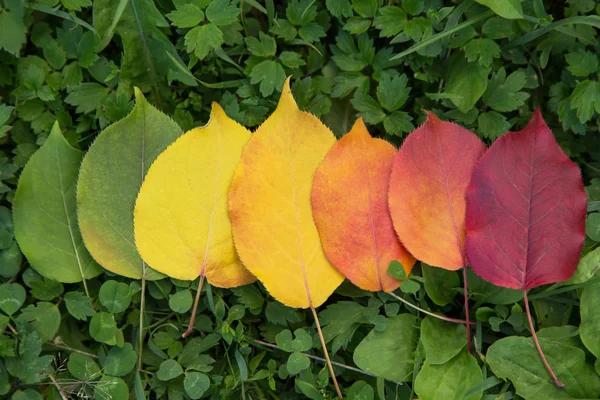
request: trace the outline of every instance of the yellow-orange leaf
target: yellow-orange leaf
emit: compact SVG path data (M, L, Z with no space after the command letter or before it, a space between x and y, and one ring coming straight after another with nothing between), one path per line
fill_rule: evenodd
M315 170L335 141L334 134L315 117L299 110L292 96L288 80L285 84L277 109L252 136L244 150L231 186L229 208L236 248L245 266L261 281L275 298L288 306L300 308L316 307L322 304L343 280L343 276L331 265L324 253L313 218L310 197Z
M391 260L400 260L408 276L415 260L400 243L395 233L389 213L387 195L393 160L396 153L395 147L386 141L370 137L362 119L358 119L350 131L333 146L316 172L312 192L312 204L314 217L326 255L336 268L357 286L363 289L373 291L394 291L399 285L399 281L387 274L387 269Z
M234 287L252 282L256 279L244 268L236 254L233 242L227 204L227 196L235 169L244 147L251 135L249 131L228 117L220 106L214 102L210 122L206 126L188 131L162 153L151 166L138 195L134 215L136 245L142 257L152 268L177 279L192 280L203 274L212 285L222 287Z
M416 258L431 265L451 270L458 270L466 264L465 248L465 215L466 203L465 196L475 163L481 156L485 149L483 142L467 129L453 123L442 121L430 112L427 121L409 135L394 159L389 190L389 206L395 229L401 241Z

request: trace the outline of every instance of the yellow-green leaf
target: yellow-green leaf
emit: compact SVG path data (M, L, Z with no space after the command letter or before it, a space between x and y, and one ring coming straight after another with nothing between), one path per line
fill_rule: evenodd
M134 219L136 244L142 257L152 268L177 279L192 280L203 274L212 285L223 287L236 287L256 280L242 265L235 251L228 212L227 197L235 169L240 159L244 147L251 135L249 131L228 117L220 106L214 102L210 121L206 126L188 131L159 156L150 169L142 186L136 203Z
M136 105L132 112L125 118L110 126L102 132L91 146L82 163L78 185L79 225L86 245L93 257L105 268L117 274L136 279L142 278L145 267L135 245L134 238L133 212L136 198L145 175L152 163L161 152L181 134L181 130L174 121L150 105L140 91L136 89ZM158 279L163 276L149 269L145 272L147 280Z
M343 276L333 267L325 256L313 218L311 204L311 193L314 175L321 161L335 142L332 132L311 114L299 110L291 94L289 80L285 83L277 109L254 134L244 149L231 186L229 208L236 248L245 266L261 281L275 298L286 305L299 308L316 307L322 304L343 280Z
M32 267L46 277L62 282L77 282L97 276L103 271L94 261L84 246L77 223L76 208L76 185L78 172L83 156L82 152L70 146L63 136L57 123L55 123L44 145L33 155L21 174L13 206L14 232L19 245Z

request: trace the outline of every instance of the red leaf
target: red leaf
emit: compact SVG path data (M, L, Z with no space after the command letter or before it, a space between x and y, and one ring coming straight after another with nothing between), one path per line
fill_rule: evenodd
M466 248L469 261L474 271L484 279L499 286L525 290L544 284L559 282L568 279L575 271L584 241L586 208L587 199L579 169L563 152L537 109L526 128L519 132L510 132L499 138L476 164L467 193L466 227L467 231Z
M474 165L485 151L485 145L478 137L466 129L453 123L442 121L432 113L428 113L428 117L425 123L410 134L394 158L389 189L389 207L395 229L403 245L418 259L430 265L456 271L465 265L465 193L469 183Z

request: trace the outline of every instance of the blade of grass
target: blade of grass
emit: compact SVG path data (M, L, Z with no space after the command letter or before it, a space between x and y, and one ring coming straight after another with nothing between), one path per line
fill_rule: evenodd
M551 31L566 25L577 24L589 25L600 29L600 16L590 16L579 16L566 18L549 24L528 33L520 37L508 45L509 48L520 46L530 42Z
M398 60L431 44L435 42L445 38L469 26L473 25L486 19L495 14L490 10L475 17L473 17L461 23L450 29L445 30L429 37L429 38L423 40L410 47L410 48L390 58L390 61Z

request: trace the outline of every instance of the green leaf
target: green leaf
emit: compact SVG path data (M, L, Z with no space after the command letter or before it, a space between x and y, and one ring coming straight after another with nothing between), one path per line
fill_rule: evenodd
M137 361L137 354L130 343L126 343L123 347L120 348L115 346L111 348L103 362L104 373L113 376L124 376L131 372L135 366Z
M586 233L589 238L597 242L600 241L600 213L592 213L587 216L586 221Z
M294 333L295 338L292 342L292 351L303 352L307 351L311 349L313 345L312 337L303 329L297 329Z
M89 326L89 332L91 337L95 340L102 343L110 343L114 341L117 334L117 326L113 314L108 313L104 312L99 312L94 315L91 319Z
M285 51L280 54L279 58L282 64L290 68L297 68L306 64L306 63L302 58L300 54L296 52Z
M0 286L0 309L5 313L10 316L19 310L24 303L26 299L26 293L24 288L20 284L14 283L5 283Z
M445 93L452 96L451 100L461 112L465 113L470 110L484 93L487 87L490 68L483 67L477 63L469 63L464 57L457 55L452 58L446 77L446 82Z
M183 374L183 370L180 364L176 361L172 359L163 361L160 365L159 369L157 372L157 376L159 380L163 381L167 381L175 378Z
M507 133L511 125L507 120L505 116L495 111L490 111L479 114L477 121L478 121L478 133L482 136L494 140L496 139L505 133Z
M323 334L324 338L327 343L333 340L331 350L334 354L341 348L345 348L350 341L354 333L362 323L367 322L363 314L365 307L355 302L349 301L341 301L334 304L328 305L326 309L319 314L319 318L322 326Z
M600 247L590 252L581 258L575 271L572 277L568 280L562 283L562 285L572 285L584 283L591 279L596 273L600 267Z
M93 4L91 0L61 0L61 2L67 9L75 11L81 11L83 7L84 8L89 6Z
M325 37L326 35L325 29L319 24L315 22L311 22L307 24L300 27L298 31L299 36L303 39L309 42L318 42L320 38Z
M96 51L104 49L110 42L115 32L120 36L123 44L123 57L119 77L119 86L131 93L133 86L151 88L158 96L158 88L166 83L165 80L177 80L189 86L197 86L196 81L186 69L173 44L161 29L170 26L156 7L154 0L98 0L93 2L93 14L94 26L100 39ZM180 65L175 64L172 59L177 60Z
M388 111L394 111L402 107L407 100L410 93L411 88L407 87L408 77L404 74L397 76L391 76L391 74L382 74L377 90L377 97L382 107Z
M287 370L289 374L293 376L310 367L310 359L305 355L299 352L293 352L289 357L287 361Z
M236 22L237 18L241 14L241 9L235 5L231 4L229 0L212 0L206 10L206 16L208 20L214 24L219 25L228 25Z
M78 214L79 225L87 248L104 268L124 276L137 279L142 278L145 269L147 280L159 279L163 276L147 267L139 255L134 243L133 212L135 201L145 174L156 157L182 133L179 127L168 117L157 110L148 103L140 91L136 89L136 104L130 115L104 130L93 143L81 164L77 197L79 207Z
M477 360L466 351L464 351L446 363L439 365L433 365L426 361L417 376L414 388L420 400L436 400L440 399L449 400L481 400L483 389L466 396L466 393L475 386L483 381L483 375L481 370L477 363Z
M351 102L355 109L359 112L359 116L363 118L366 123L374 125L379 123L383 121L386 117L386 113L382 110L378 102L370 96L366 94L356 92Z
M91 304L92 300L81 292L69 292L65 294L64 299L67 310L71 315L77 319L82 321L86 321L88 317L93 316L96 312Z
M250 73L251 83L254 84L260 83L260 91L263 97L270 96L276 89L280 92L286 77L284 69L278 62L271 60L264 60L253 67Z
M575 76L579 76L586 77L591 74L598 71L599 63L596 54L586 51L580 49L576 52L573 52L566 54L566 60L569 65L567 69Z
M596 358L600 358L600 316L598 313L598 301L600 301L600 283L596 283L586 287L581 294L580 303L581 323L579 329L580 336L582 341L586 347ZM597 264L595 268L599 268Z
M44 56L48 63L53 69L57 70L61 69L64 65L66 61L66 53L62 46L55 40L51 40L44 46L43 50Z
M524 103L529 97L529 93L519 92L526 84L527 76L523 70L518 70L512 73L507 78L505 68L501 68L493 76L483 96L483 102L493 109L499 112L506 112L516 110L522 107Z
M420 290L420 286L419 283L409 279L404 281L400 284L400 290L404 293L410 294L414 294L418 292Z
M381 6L381 0L352 0L352 6L357 14L365 18L371 18L375 16L379 7Z
M388 37L395 36L403 30L407 19L407 15L400 7L392 6L386 6L379 9L379 15L374 20L373 25L380 31L380 37Z
M169 297L169 307L175 312L182 314L187 312L191 308L193 303L193 298L190 290L185 290L179 291Z
M100 381L95 384L94 389L94 393L95 399L100 400L129 399L129 392L127 384L121 378L113 377L108 375L104 375Z
M500 46L496 42L491 39L485 38L478 38L470 41L463 47L468 62L478 61L481 66L488 67L492 64L494 58L500 58Z
M111 313L118 313L124 311L128 308L131 301L131 295L129 286L125 283L119 282L113 280L109 280L102 284L99 293L99 299L101 304Z
M70 89L69 95L65 99L66 103L77 107L76 110L77 113L89 113L100 107L100 106L107 97L110 91L109 88L99 84L89 82L91 83L83 83Z
M365 19L360 17L353 17L347 21L343 28L344 30L349 32L350 34L357 35L367 31L371 27L371 22L369 19Z
M348 17L352 16L353 12L349 0L326 0L326 5L327 9L331 14L333 16L337 18Z
M368 372L392 381L401 382L411 378L413 367L413 354L416 348L418 333L416 318L409 314L402 314L386 320L386 328L381 333L374 328L359 344L356 348L353 357L354 361L358 367Z
M414 16L419 14L424 11L423 10L425 5L423 0L403 0L402 3L402 8L409 14Z
M363 381L358 381L354 383L349 389L347 393L347 400L374 400L374 389L367 383Z
M24 3L16 1L7 1L6 4L7 9L0 10L0 49L4 48L8 52L16 56L18 55L22 45L26 43L26 27L23 20L24 12Z
M193 400L200 399L204 394L210 387L210 379L206 374L198 372L190 372L186 374L183 383L186 394Z
M68 371L77 379L83 381L97 381L102 374L100 368L94 360L89 356L74 352L69 355L69 359L67 365Z
M275 340L277 345L284 351L288 352L292 352L293 350L292 345L293 337L291 331L288 329L284 329L276 335Z
M421 265L423 277L425 281L424 286L427 294L436 305L443 306L450 304L454 299L456 295L456 291L454 289L460 285L460 281L455 271L450 271L430 266L422 263Z
M408 278L408 276L404 268L400 262L396 260L392 260L389 265L388 268L387 273L393 277L394 278L400 280L404 280Z
M45 302L39 302L34 305L30 305L22 310L17 320L31 323L38 333L39 336L42 341L49 341L53 339L57 332L61 321L61 316L57 306L51 303Z
M456 356L466 345L466 327L460 324L452 323L429 317L427 317L421 321L421 340L425 348L426 360L430 365L437 365L444 364Z
M521 4L521 0L476 0L477 3L487 6L500 16L507 19L523 19L523 12Z
M193 53L200 59L204 59L213 49L220 48L224 42L223 33L215 24L210 23L205 25L197 26L188 32L185 37L185 46L188 53Z
M571 103L571 109L577 110L576 115L581 123L585 123L591 119L594 114L594 110L598 113L600 113L600 82L598 81L584 80L577 85L570 97Z
M180 28L189 28L194 27L204 20L204 12L200 8L193 4L183 4L167 15L174 25Z
M520 301L523 297L522 291L518 290L499 287L491 283L484 280L477 275L470 269L467 270L469 293L470 295L477 300L477 304L486 304L486 303L498 305L514 304Z
M38 392L32 389L27 389L24 391L18 390L12 395L11 400L41 400L43 399L42 395Z
M295 383L295 384L300 391L307 397L312 400L322 400L323 396L321 392L312 385L309 383L296 378Z
M301 321L301 317L300 313L296 310L292 308L286 306L276 301L272 301L267 304L265 311L265 315L268 321L274 324L284 326L288 326L288 324L295 324Z
M314 1L310 0L291 0L286 9L286 17L293 25L300 26L306 25L315 19L317 15L316 6L314 6Z
M259 39L252 37L247 37L244 39L246 43L249 52L254 55L260 57L271 57L275 55L277 47L275 40L271 36L267 35L262 32L259 32Z
M75 214L76 210L76 181L83 154L69 145L62 135L56 122L49 137L40 149L30 160L22 172L13 205L13 214L15 229L15 236L21 249L34 269L44 276L62 282L77 282L97 276L102 272L83 245Z
M2 265L2 268L0 268L0 276L6 278L10 278L14 276L19 272L22 262L22 254L17 243L13 242L10 247L7 248L0 251L0 265Z
M407 112L399 111L394 111L385 118L383 122L386 132L390 134L399 136L405 133L412 132L415 128L412 122L412 118Z
M549 376L538 354L532 338L512 336L501 339L493 343L487 351L486 360L494 374L501 379L509 379L516 388L516 394L527 400L547 399L598 398L600 394L600 378L591 366L585 363L585 352L578 348L566 345L540 337L539 342L548 361L559 380L566 386L562 388L557 388Z

